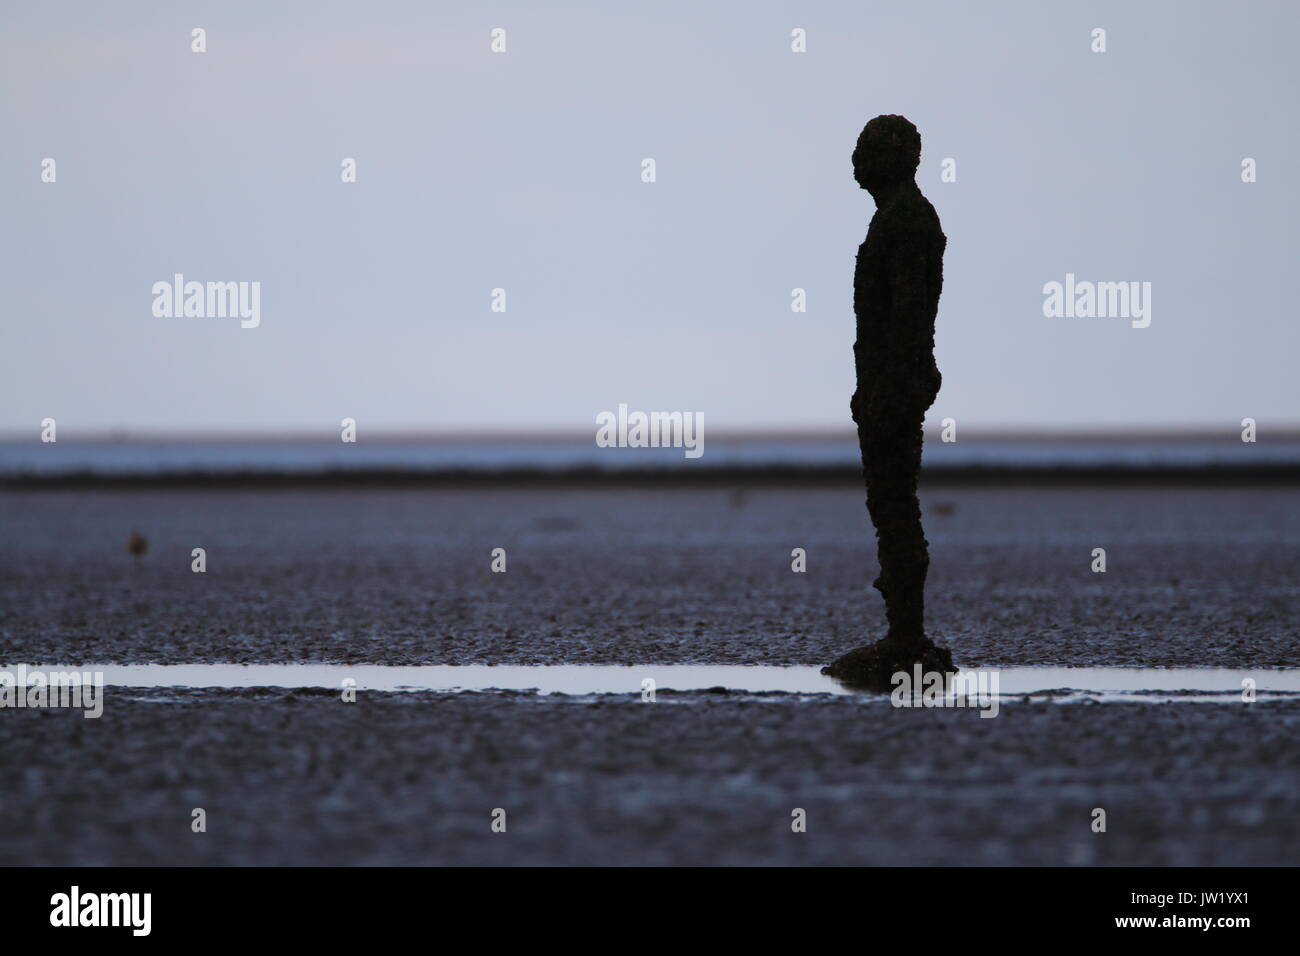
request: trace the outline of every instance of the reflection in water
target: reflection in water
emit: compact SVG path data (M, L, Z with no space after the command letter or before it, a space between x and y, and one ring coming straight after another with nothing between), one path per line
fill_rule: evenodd
M746 692L824 693L841 695L855 693L811 667L720 665L640 665L464 666L434 665L412 666L291 664L287 665L239 664L151 665L78 665L76 669L102 672L106 686L137 687L247 688L251 687L340 688L349 677L359 690L391 691L508 689L577 695L606 693L641 694L649 679L656 691L725 689ZM1074 700L1083 697L1105 700L1241 701L1244 681L1251 680L1262 699L1277 699L1279 695L1300 697L1300 670L1237 670L1206 668L1052 667L977 668L961 674L997 673L996 692L1003 700L1028 695L1054 700Z

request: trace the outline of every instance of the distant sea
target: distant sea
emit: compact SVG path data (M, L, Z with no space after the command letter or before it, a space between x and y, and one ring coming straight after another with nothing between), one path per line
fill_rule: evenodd
M703 457L688 460L680 448L599 448L592 438L364 438L350 445L335 439L166 439L78 440L61 437L57 443L43 444L38 439L0 441L0 479L24 484L77 476L85 480L166 479L170 477L298 476L365 474L386 476L490 473L695 472L742 473L769 470L848 474L860 468L859 451L854 433L814 435L706 437ZM957 442L943 443L937 435L927 435L923 460L926 472L1096 470L1240 471L1300 472L1300 433L1261 439L1254 444L1242 443L1236 430L1217 435L1172 436L1094 435L1070 437L960 436Z

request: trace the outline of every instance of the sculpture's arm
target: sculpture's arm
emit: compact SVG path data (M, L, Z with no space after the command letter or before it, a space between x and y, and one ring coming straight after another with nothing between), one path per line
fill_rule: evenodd
M889 245L887 279L890 295L890 309L887 321L887 344L879 378L874 384L870 401L874 413L892 416L930 407L939 387L939 377L933 354L933 317L935 305L927 280L933 269L933 247L920 235L904 233Z
M864 279L863 275L866 244L865 241L859 248L855 263L853 305L857 328L853 346L855 383L855 391L850 401L851 418L860 425L865 419L865 409L869 388L869 382L874 378L869 371L869 364L867 352L868 344L863 341L863 318L867 306L863 296Z

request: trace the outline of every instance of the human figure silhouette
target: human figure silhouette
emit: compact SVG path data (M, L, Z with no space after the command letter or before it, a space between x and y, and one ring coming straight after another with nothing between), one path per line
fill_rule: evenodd
M909 670L918 659L929 669L952 671L950 653L929 641L923 626L924 588L929 562L917 492L921 460L923 420L943 381L933 356L936 312L942 287L942 262L946 241L937 215L914 181L922 144L917 127L900 115L881 115L866 124L852 153L853 178L874 198L877 208L857 256L853 293L858 335L854 347L857 387L849 406L857 427L865 477L868 510L876 531L880 574L874 583L885 600L888 632L878 644L851 652L825 669L827 673L861 683L886 682L895 669Z

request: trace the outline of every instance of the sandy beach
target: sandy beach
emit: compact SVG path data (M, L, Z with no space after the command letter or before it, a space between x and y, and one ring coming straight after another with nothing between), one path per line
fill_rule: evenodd
M398 664L686 663L819 664L882 635L883 605L870 583L876 572L874 546L860 488L528 490L77 491L0 493L0 659L15 663L364 662ZM951 647L959 665L1300 666L1300 488L946 488L922 494L932 557L926 609L931 635ZM135 561L124 547L133 528L149 539L149 553ZM191 572L191 551L206 549L207 573ZM793 548L806 549L807 573L791 572ZM1107 572L1092 573L1092 549L1106 549ZM506 549L506 573L490 571L494 548Z
M334 692L111 692L101 720L50 711L4 713L3 864L603 864L1292 865L1300 852L1300 704L1009 704L991 721L969 711L895 710L886 699L662 693L653 704L634 697L562 698L505 693L364 695L345 705ZM1107 810L1107 832L1091 832L1093 809ZM207 833L190 831L195 807L207 812ZM806 810L807 832L791 832L793 809ZM506 833L491 832L492 811L506 810Z
M130 864L733 863L916 864L1286 864L1300 854L1300 702L1262 701L1252 704L1006 702L992 721L972 711L898 710L884 697L661 692L653 704L632 695L541 696L524 693L364 693L352 704L333 691L109 690L102 719L59 710L0 712L0 771L10 783L0 813L6 832L0 863ZM867 585L876 569L860 492L850 487L720 490L7 492L0 497L1 660L12 663L249 662L818 664L880 632L881 602ZM1148 666L1294 667L1299 664L1300 491L1285 489L943 489L923 496L932 551L930 626L963 666L1144 664ZM138 562L124 548L133 528L150 542ZM793 547L807 549L807 574L790 571ZM1089 571L1094 547L1107 549L1107 573ZM190 571L193 547L207 549L207 573ZM490 572L494 547L507 549L507 573ZM207 810L207 833L190 831L193 808ZM793 809L806 810L807 833L791 832ZM1107 809L1107 832L1090 829L1095 807ZM507 832L491 832L493 809L506 810Z

